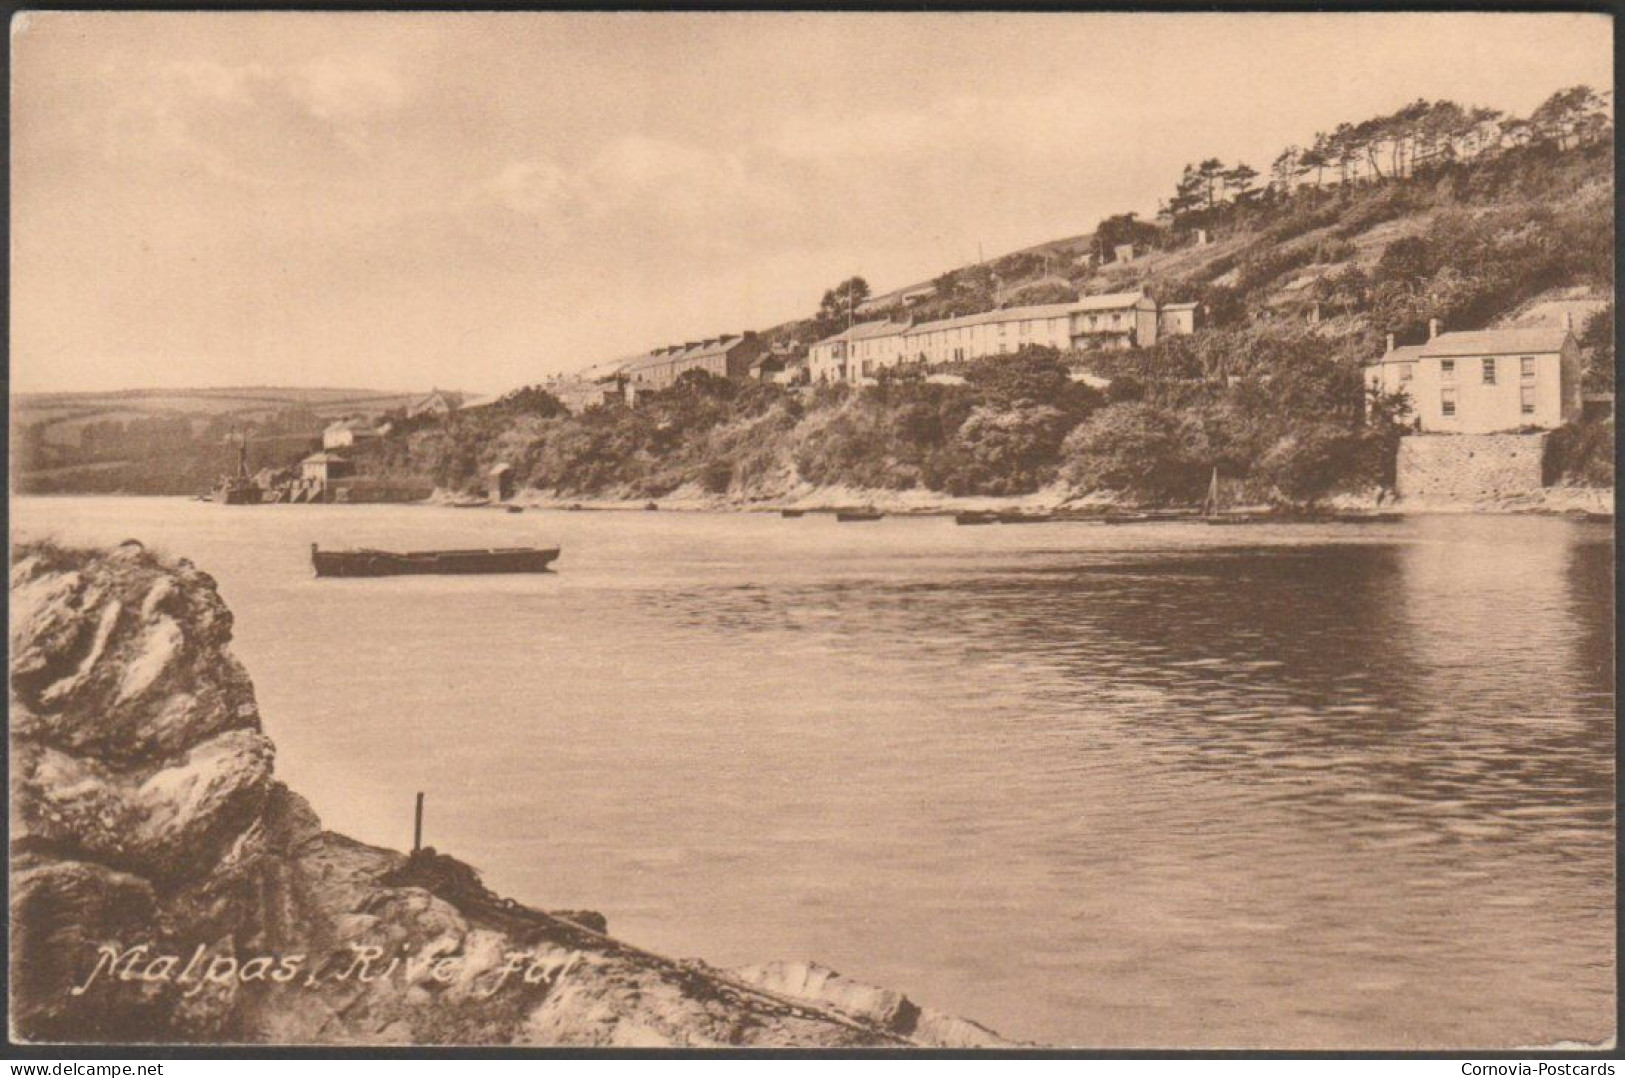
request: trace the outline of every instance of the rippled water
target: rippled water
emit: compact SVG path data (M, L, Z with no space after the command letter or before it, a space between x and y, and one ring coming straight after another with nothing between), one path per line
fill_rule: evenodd
M194 560L219 578L286 777L335 828L383 845L409 846L412 792L428 791L427 842L477 864L494 887L536 904L597 907L625 939L722 965L805 956L1026 1039L1077 1046L1436 1047L1599 1041L1614 1035L1613 549L1610 529L1554 519L1434 517L1391 526L1210 528L1198 525L959 527L939 518L840 526L823 516L528 512L522 516L416 507L226 507L159 499L23 499L13 504L16 532L108 541L134 536ZM311 542L398 547L560 542L556 576L315 581L306 554Z

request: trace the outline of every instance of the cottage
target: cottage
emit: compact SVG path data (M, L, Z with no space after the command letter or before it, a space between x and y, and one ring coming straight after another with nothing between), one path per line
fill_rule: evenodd
M324 489L335 480L345 477L353 473L353 467L350 461L341 455L324 450L302 459L300 466L300 477L303 482Z
M909 350L905 337L910 324L881 319L857 324L812 345L809 351L808 366L811 380L815 382L859 382L874 375L884 368L896 365L904 359Z
M1158 314L1157 325L1157 338L1161 337L1193 334L1198 326L1199 304L1195 302L1163 304Z
M1430 338L1425 344L1395 347L1392 333L1383 357L1365 368L1367 385L1388 393L1403 391L1409 398L1414 419L1423 432L1486 433L1514 430L1525 427L1553 429L1579 417L1582 411L1580 350L1570 327L1518 327L1505 329L1440 333L1437 319L1430 321Z
M753 331L663 347L622 362L611 377L626 385L632 393L667 388L689 370L701 370L716 376L739 380L750 376L753 363L766 347Z
M352 417L334 422L324 429L322 439L323 448L327 450L350 448L379 437L377 426L373 421L359 417Z
M439 390L435 390L429 394L409 404L406 413L409 419L425 415L443 416L448 415L458 407L459 401L456 396Z
M807 355L788 342L780 342L756 358L752 364L752 375L759 380L784 385L804 384L807 376Z

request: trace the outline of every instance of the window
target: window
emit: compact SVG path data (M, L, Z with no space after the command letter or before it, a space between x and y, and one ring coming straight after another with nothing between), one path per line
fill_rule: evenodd
M1482 378L1483 384L1490 385L1496 384L1496 360L1492 357L1482 359Z
M1535 397L1535 387L1531 385L1521 386L1520 395L1520 410L1522 415L1532 415L1536 412Z
M1536 375L1535 357L1531 356L1524 356L1520 358L1521 376L1524 381L1532 381Z
M1399 365L1399 378L1401 382L1408 382L1413 380L1415 371L1415 364L1411 363L1404 363Z
M1441 376L1441 380L1447 382L1453 382L1455 378L1455 361L1452 359L1443 359L1440 366Z
M1456 394L1454 388L1446 388L1441 391L1441 415L1449 417L1456 415Z

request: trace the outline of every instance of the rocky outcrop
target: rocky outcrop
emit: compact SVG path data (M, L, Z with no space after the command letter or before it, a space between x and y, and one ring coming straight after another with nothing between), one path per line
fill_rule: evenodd
M821 966L776 963L731 975L694 961L676 962L614 940L596 912L535 910L488 892L470 866L428 849L408 857L327 832L306 803L274 778L274 747L263 733L250 679L229 651L232 620L210 577L184 561L166 563L132 542L101 553L36 544L16 548L12 568L12 1007L14 1036L31 1041L497 1044L620 1046L967 1046L1005 1043L980 1026L923 1010L897 993L845 981Z
M895 990L854 981L825 966L805 961L777 961L731 971L742 981L793 998L828 1006L860 1021L872 1023L898 1035L940 1047L963 1048L984 1047L1007 1043L994 1032L972 1021L923 1008Z

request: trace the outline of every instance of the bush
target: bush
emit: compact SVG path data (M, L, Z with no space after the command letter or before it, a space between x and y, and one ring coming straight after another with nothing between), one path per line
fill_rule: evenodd
M1614 485L1615 467L1615 426L1612 419L1593 422L1572 423L1552 432L1547 441L1543 466L1546 482L1552 483L1561 481L1580 486L1610 488Z
M1013 495L1033 492L1055 479L1061 445L1071 426L1061 409L1026 402L1005 411L985 406L975 409L961 427L931 477L953 494Z
M1187 440L1189 433L1176 413L1142 402L1109 405L1082 423L1066 439L1062 449L1064 479L1082 491L1116 490L1143 499L1189 501L1200 497L1210 476L1210 464L1204 455L1193 454Z
M1366 438L1358 431L1330 423L1314 423L1295 427L1280 437L1262 456L1257 467L1258 479L1271 487L1281 500L1294 505L1310 505L1339 486L1369 477L1373 458Z

